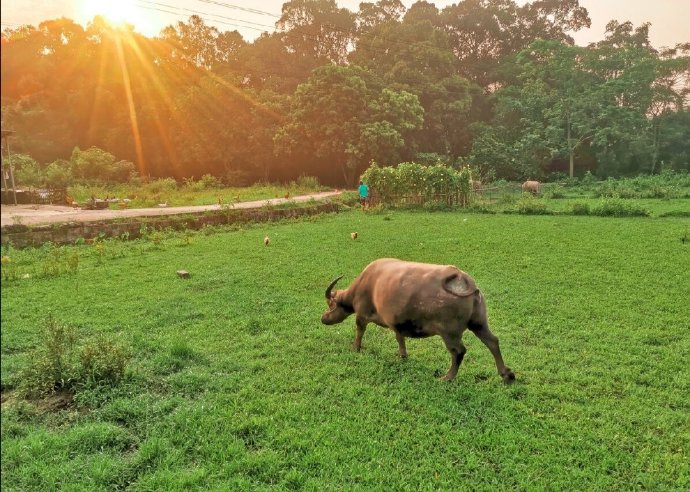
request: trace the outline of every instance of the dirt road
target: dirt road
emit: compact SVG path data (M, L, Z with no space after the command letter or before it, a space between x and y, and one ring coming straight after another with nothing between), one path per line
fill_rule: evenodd
M67 206L47 205L1 205L1 226L16 224L31 225L37 225L70 222L88 222L130 217L160 216L202 212L216 210L221 210L221 205L210 205L116 210L87 210L75 209ZM259 208L267 204L276 205L289 201L300 202L305 202L312 199L319 200L340 195L341 191L330 191L292 197L288 200L283 198L268 199L235 203L232 208L239 209Z

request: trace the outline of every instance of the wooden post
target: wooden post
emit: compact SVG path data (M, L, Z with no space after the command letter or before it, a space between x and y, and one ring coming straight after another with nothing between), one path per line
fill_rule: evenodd
M8 138L14 132L9 130L2 130L1 136L5 143L8 159L9 168L9 172L12 188L14 201L14 205L17 205L16 187L15 185L13 164L12 164ZM5 192L8 192L4 165L2 170L3 178L3 183L5 188Z

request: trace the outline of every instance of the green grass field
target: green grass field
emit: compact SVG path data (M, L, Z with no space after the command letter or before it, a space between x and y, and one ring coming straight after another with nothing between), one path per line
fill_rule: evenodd
M338 215L153 241L107 241L98 246L2 252L20 274L2 284L2 487L8 490L541 490L687 490L690 486L690 241L682 242L690 226L687 218L623 218L403 212L369 213L353 210ZM324 309L323 289L334 276L345 273L344 286L370 261L381 256L457 265L472 275L486 296L492 328L518 381L509 387L502 383L489 352L470 332L464 336L469 351L454 383L442 383L435 376L445 373L450 358L439 337L408 341L409 360L399 360L393 333L370 325L361 354L351 351L354 320L328 328L318 321ZM17 397L21 369L32 363L31 353L50 314L85 337L106 336L126 345L132 355L125 379L116 387L91 385L78 391L70 407L48 412L46 400L25 402ZM76 274L49 266L76 251L80 254ZM190 280L176 277L178 268L191 272ZM271 237L270 247L262 246L265 233Z

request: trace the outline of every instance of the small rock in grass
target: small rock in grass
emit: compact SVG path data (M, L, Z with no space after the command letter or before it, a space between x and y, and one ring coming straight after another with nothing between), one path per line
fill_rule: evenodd
M186 278L190 278L190 274L188 271L184 270L179 270L175 273L177 273L178 277L186 279Z

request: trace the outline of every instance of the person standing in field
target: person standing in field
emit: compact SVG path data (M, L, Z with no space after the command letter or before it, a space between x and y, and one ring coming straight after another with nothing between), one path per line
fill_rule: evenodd
M363 210L364 209L367 208L369 189L367 185L362 181L360 179L359 186L359 190L358 188L360 201Z

